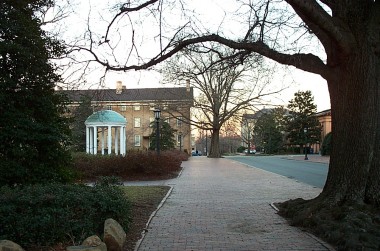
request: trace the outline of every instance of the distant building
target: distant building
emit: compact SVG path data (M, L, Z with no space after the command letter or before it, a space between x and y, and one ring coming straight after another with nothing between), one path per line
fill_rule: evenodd
M329 109L316 113L315 115L318 119L321 125L322 125L321 138L321 142L316 144L314 144L310 147L314 150L314 153L318 153L320 151L320 147L322 144L325 137L328 133L332 131L331 123L332 119L331 114L331 109Z
M80 105L81 97L87 97L91 99L91 103L94 112L101 110L112 110L117 112L126 118L127 122L126 130L127 150L148 150L150 141L149 138L155 125L154 112L153 112L156 107L161 110L161 118L165 120L172 128L176 130L175 137L177 144L176 148L191 153L191 130L190 126L185 119L190 117L190 109L193 105L193 90L188 82L186 87L160 88L151 88L127 89L119 80L115 89L73 90L59 90L68 96L70 100L69 108L72 110Z

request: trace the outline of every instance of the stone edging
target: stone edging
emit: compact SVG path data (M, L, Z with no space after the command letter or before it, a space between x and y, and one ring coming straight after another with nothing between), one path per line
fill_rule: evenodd
M149 227L151 221L158 211L163 205L166 201L167 199L170 195L173 189L173 186L170 186L170 188L166 195L162 200L155 211L151 214L148 220L144 229L141 234L141 237L137 242L135 246L134 251L137 251L139 248L145 236L148 231L148 227Z

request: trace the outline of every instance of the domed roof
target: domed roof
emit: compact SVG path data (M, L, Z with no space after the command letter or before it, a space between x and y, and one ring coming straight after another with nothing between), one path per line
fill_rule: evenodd
M91 115L86 119L85 124L126 124L126 118L125 118L120 114L114 111L110 110L102 110L97 112L96 112Z

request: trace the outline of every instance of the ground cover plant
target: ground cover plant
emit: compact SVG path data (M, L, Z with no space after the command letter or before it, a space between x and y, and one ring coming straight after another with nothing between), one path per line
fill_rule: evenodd
M46 184L48 185L32 185L12 188L4 186L0 188L0 239L6 239L11 240L17 243L27 250L51 250L51 246L77 245L86 238L94 234L102 237L104 222L107 218L112 218L119 222L127 232L130 220L130 203L121 189L116 186L98 186L92 187L81 185Z
M106 176L115 176L119 177L123 180L142 180L165 179L176 177L181 169L181 162L188 159L188 154L177 151L163 151L159 156L153 151L130 151L126 156L102 155L76 154L74 157L74 168L78 174L81 181L95 181L101 177Z
M349 205L347 204L329 208L323 208L317 213L312 213L312 208L300 215L298 215L303 206L308 201L301 199L295 199L277 205L280 209L280 215L285 216L289 220L291 225L300 227L306 229L324 240L335 247L335 249L340 251L353 250L380 250L380 216L378 208L364 204L360 205L354 204ZM320 206L318 200L313 200L315 208Z
M173 152L163 152L159 157L153 152L131 152L126 157L114 156L107 156L77 155L73 158L84 168L75 170L84 179L93 180L94 187L77 184L41 184L11 187L6 186L0 187L0 239L9 239L19 244L27 250L48 250L63 251L67 245L79 245L84 238L94 234L102 237L104 220L111 217L121 223L127 234L127 242L124 250L133 250L135 245L142 233L150 216L155 210L168 191L170 187L125 187L121 186L124 180L133 180L140 179L147 180L172 178L177 176L181 168L181 162L188 159L188 154ZM133 167L137 163L139 167Z

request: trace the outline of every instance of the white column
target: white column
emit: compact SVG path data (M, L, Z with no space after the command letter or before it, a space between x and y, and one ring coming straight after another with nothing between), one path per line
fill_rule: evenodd
M86 124L86 153L90 153L89 136L90 132L90 131L88 126Z
M96 156L97 152L97 148L98 144L97 139L97 134L98 130L97 126L94 126L94 153Z
M118 155L118 149L119 151L118 147L119 149L118 144L119 143L118 140L119 142L118 136L119 138L118 131L119 127L115 127L115 155Z
M102 150L101 151L103 156L104 154L105 140L104 127L101 127L102 132L101 137L101 142L102 140L101 145Z
M124 154L125 156L127 150L126 146L127 148L126 141L126 126L124 126L123 129L123 138L124 150Z
M89 130L89 150L90 154L93 154L93 127L90 127Z
M124 131L124 127L122 125L120 128L120 137L119 135L120 143L120 154L124 156L125 154L125 144L123 140L124 136L123 131Z
M109 156L112 152L111 153L112 147L112 127L110 126L108 126L108 152Z

